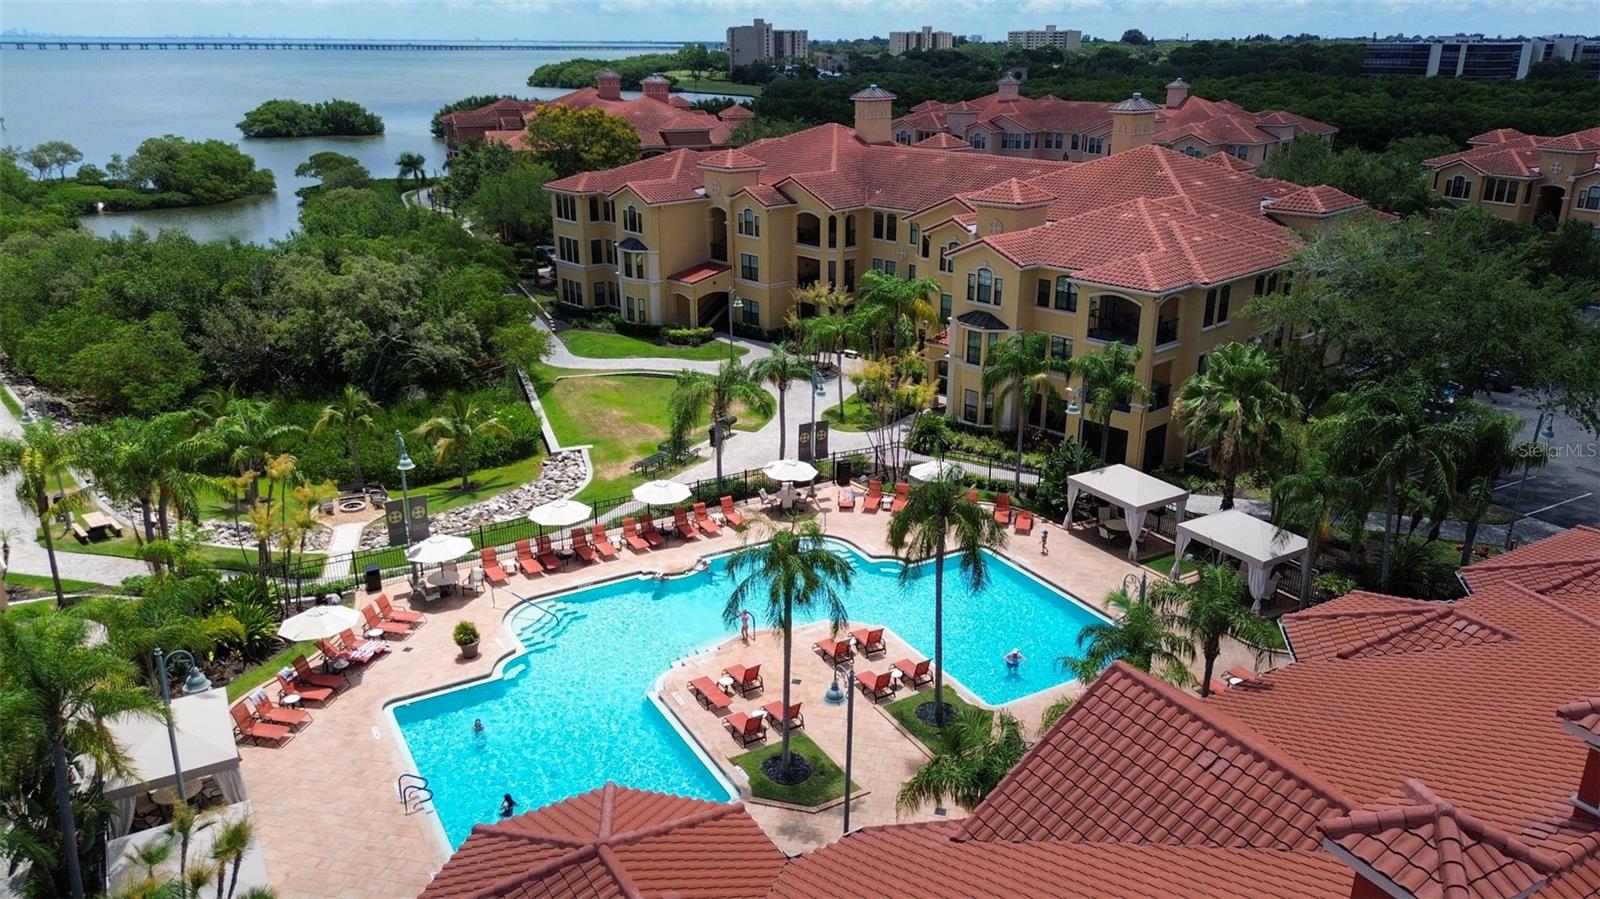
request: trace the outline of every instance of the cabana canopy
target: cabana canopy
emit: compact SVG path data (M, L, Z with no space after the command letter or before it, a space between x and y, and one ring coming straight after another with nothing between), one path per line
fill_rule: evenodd
M1070 523L1073 509L1080 491L1089 493L1124 510L1130 537L1129 559L1136 560L1139 537L1148 511L1175 504L1181 521L1189 492L1124 464L1116 464L1070 476L1068 482L1067 509L1064 524Z
M1178 576L1186 547L1191 540L1198 540L1244 562L1247 569L1249 588L1258 611L1273 589L1269 577L1272 568L1280 562L1299 557L1302 565L1309 561L1305 558L1309 545L1306 539L1237 509L1230 509L1180 523L1176 530L1172 577Z
M114 894L142 879L147 870L138 855L138 851L172 835L170 824L114 839L107 843L108 878ZM189 843L189 858L191 865L198 859L210 859L212 846L223 831L225 823L232 823L250 815L250 803L232 804L221 813L221 819L195 829ZM262 841L258 836L246 850L237 874L237 894L241 896L254 887L269 888ZM171 857L162 871L173 876L177 874L179 845L175 840ZM230 871L223 876L224 882L233 876ZM208 889L200 891L202 896L210 893Z
M172 712L180 760L187 785L209 776L215 778L226 801L231 804L246 799L226 689L219 687L202 693L183 696L172 701ZM116 834L125 833L132 820L137 798L142 793L177 785L167 727L160 719L124 717L113 719L110 724L115 739L129 757L135 777L108 781L104 796L117 804Z

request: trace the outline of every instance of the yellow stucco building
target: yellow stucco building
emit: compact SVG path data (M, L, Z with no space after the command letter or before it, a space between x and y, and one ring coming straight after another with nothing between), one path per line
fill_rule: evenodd
M1578 218L1600 231L1600 167L1596 160L1600 150L1600 126L1556 137L1530 136L1511 128L1501 128L1472 137L1468 149L1427 160L1431 192L1452 201L1475 204L1501 218L1529 224L1546 215L1560 221Z

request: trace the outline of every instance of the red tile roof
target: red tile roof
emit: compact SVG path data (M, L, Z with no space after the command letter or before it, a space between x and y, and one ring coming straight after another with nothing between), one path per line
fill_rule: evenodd
M1059 168L1033 179L1034 184L1058 198L1049 211L1052 219L1061 219L1139 198L1186 197L1260 220L1260 200L1283 196L1302 189L1300 185L1233 171L1152 144L1086 162Z
M969 143L960 137L942 131L920 141L915 142L912 146L927 149L965 149L970 147Z
M1566 704L1557 709L1557 715L1568 729L1583 732L1579 735L1593 745L1600 749L1600 694Z
M1250 172L1256 168L1256 164L1220 150L1203 157L1203 161L1226 168L1236 172Z
M1272 200L1268 211L1326 216L1365 207L1365 201L1327 185L1318 185L1300 190Z
M717 117L726 121L736 121L754 118L754 114L748 106L738 103L734 103L718 112Z
M1468 587L1473 590L1509 580L1539 592L1565 584L1584 575L1600 563L1600 528L1580 525L1549 537L1527 544L1509 552L1475 563L1462 570L1461 574Z
M646 97L612 100L602 98L596 87L586 87L557 98L551 102L576 108L597 107L627 120L639 135L642 148L647 150L682 145L701 147L725 145L733 125L700 110L684 109ZM707 132L691 144L685 144L686 136L701 131Z
M786 859L739 803L715 803L609 785L495 824L478 826L423 892L420 899L484 899L515 896L574 897L661 895L684 897L762 896L783 867Z
M963 199L977 204L1031 207L1047 205L1055 199L1054 195L1016 178L1011 178L992 186L966 195Z
M1514 128L1504 127L1476 134L1466 141L1471 146L1482 146L1526 138L1530 136Z
M764 168L767 164L761 160L731 148L703 154L698 158L697 164L702 168L734 171Z
M1537 144L1538 148L1559 151L1593 151L1600 150L1600 126L1589 130L1575 132L1560 136L1541 140Z
M1555 137L1530 136L1509 128L1483 133L1469 140L1470 148L1426 160L1423 165L1435 169L1459 162L1487 175L1522 178L1539 177L1542 151L1566 152L1583 152L1600 151L1600 126Z
M719 274L729 271L731 267L726 263L705 262L668 276L667 280L690 284L694 284L714 277Z

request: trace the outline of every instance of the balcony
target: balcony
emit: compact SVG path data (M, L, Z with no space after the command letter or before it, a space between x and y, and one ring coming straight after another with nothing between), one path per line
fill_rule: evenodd
M796 244L811 247L820 247L821 235L821 223L817 216L807 213L801 213L796 220Z
M1089 339L1106 342L1119 341L1125 344L1137 345L1139 338L1139 325L1137 317L1126 319L1119 318L1108 320L1102 319L1102 323L1088 327L1087 334Z
M1155 340L1157 347L1178 341L1179 320L1175 318L1158 321Z
M1167 408L1170 404L1171 385L1164 383L1152 384L1147 410L1152 412Z

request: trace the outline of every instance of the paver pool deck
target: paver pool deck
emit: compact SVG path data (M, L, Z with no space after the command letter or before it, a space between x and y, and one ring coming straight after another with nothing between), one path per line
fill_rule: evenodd
M506 587L429 605L427 622L361 673L325 708L310 707L315 721L279 747L241 746L242 767L271 884L281 897L416 896L449 856L432 812L405 814L397 795L396 779L407 770L405 757L383 708L391 701L488 675L517 644L502 622L517 598L555 593L624 574L687 569L700 556L737 548L742 538L725 528L723 534L636 555L623 548L615 560L530 579L514 574ZM900 817L895 810L894 791L927 758L882 711L856 693L855 780L867 794L852 801L852 827L934 818L932 807ZM781 700L781 644L770 632L760 632L748 647L736 637L711 652L687 659L663 674L662 699L728 772L726 759L742 751L714 717L690 697L683 684L702 670L714 675L730 662L761 662L767 686L761 695L733 702L739 711ZM1137 570L1116 548L1106 549L1088 532L1067 532L1051 524L1051 555L1040 555L1037 534L1012 538L1004 553L1009 560L1099 609L1103 595ZM828 665L809 650L825 624L796 629L793 676L801 679L794 698L805 703L806 733L837 761L843 762L844 706L826 706L821 697L831 678ZM748 803L747 807L779 846L792 854L824 844L841 833L842 808L810 813ZM836 512L833 487L818 489L827 532L871 555L887 556L887 513ZM1007 704L1031 735L1045 706L1074 683ZM478 659L461 660L450 634L461 619L475 622L483 635ZM902 656L922 657L891 633L888 653L874 660L858 659L857 669L881 670ZM1244 649L1230 646L1218 668L1253 662Z

